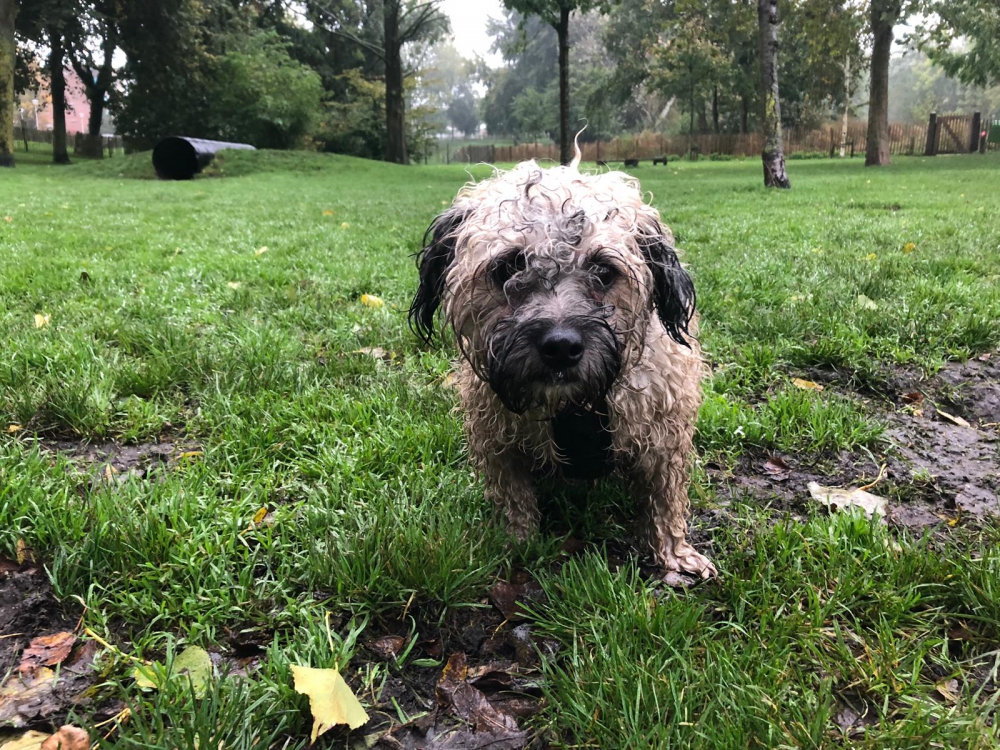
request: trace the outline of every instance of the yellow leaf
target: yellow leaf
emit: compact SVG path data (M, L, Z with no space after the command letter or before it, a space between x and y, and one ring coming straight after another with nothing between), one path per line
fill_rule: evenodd
M228 282L227 284L228 288L235 290L240 288L241 284L240 282Z
M204 649L191 645L175 657L171 665L172 670L168 675L162 665L139 665L133 671L133 677L139 686L146 689L159 689L163 687L165 680L178 678L190 681L195 697L203 697L212 675L212 666L211 657Z
M268 513L268 509L266 506L260 508L254 515L252 520L254 525L257 525L261 524Z
M23 430L25 428L19 424L10 424L7 429L7 434L13 435Z
M188 451L180 453L177 457L178 460L183 459L188 459L203 456L203 451L197 450L192 451Z
M380 308L384 306L384 303L382 299L376 296L367 294L362 294L360 298L361 303L365 306L375 308Z
M262 246L254 251L254 255L259 257L260 256L269 251L267 246Z
M448 205L448 201L444 200L442 200L441 203L441 205Z
M335 211L327 209L322 212L323 217L324 216L330 216L334 215Z
M35 562L34 554L23 539L18 539L15 546L15 554L18 564L31 563Z
M51 735L33 730L25 733L14 739L8 741L0 745L0 750L40 750L42 743Z
M863 309L872 310L878 310L878 304L864 294L859 294L856 300L857 305Z
M314 722L310 740L313 744L318 737L334 726L340 724L347 724L350 729L355 729L368 722L369 717L354 694L336 669L320 669L291 665L295 691L308 696L310 700L310 708L314 718Z
M916 249L916 245L912 242L908 242L902 248L903 252L907 254L912 253Z
M42 314L36 313L34 316L34 324L36 329L39 329L48 326L50 321L50 314Z
M876 259L878 254L874 253L870 253L866 256L866 260L871 261Z
M342 229L346 229L350 226L348 222L343 222L340 226Z
M798 388L805 390L809 390L820 391L824 390L825 387L812 381L805 380L800 378L792 378L792 384Z
M939 409L935 409L938 415L948 421L958 426L966 428L972 428L971 424L963 418L950 414Z
M12 217L8 216L4 216L4 220L9 223L13 221Z

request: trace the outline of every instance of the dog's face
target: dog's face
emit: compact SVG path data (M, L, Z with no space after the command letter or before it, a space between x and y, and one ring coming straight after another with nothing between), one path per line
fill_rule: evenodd
M538 407L551 415L571 405L588 408L601 402L619 376L639 359L651 323L657 319L669 335L682 344L695 307L692 282L677 260L669 231L661 228L656 211L644 203L636 181L622 173L582 174L573 166L543 170L531 161L484 182L465 187L451 209L434 220L419 258L420 286L410 311L411 326L426 340L434 333L434 312L443 301L447 323L454 329L460 349L480 378L487 381L507 408L519 413Z

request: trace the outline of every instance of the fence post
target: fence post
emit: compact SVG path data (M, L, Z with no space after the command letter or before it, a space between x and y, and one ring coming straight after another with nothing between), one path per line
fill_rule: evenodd
M979 150L979 146L981 123L981 112L975 112L972 118L969 153L975 153Z
M925 156L935 156L937 152L937 112L932 112L929 117L927 136L925 151Z
M829 158L833 159L835 152L835 143L834 128L831 127L829 131L830 133L830 139Z

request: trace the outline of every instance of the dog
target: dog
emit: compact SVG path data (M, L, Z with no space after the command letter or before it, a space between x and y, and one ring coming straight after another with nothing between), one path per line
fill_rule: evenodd
M615 472L626 480L639 505L638 531L663 571L708 578L717 575L713 564L687 541L688 487L695 419L701 402L702 357L697 339L696 296L691 278L679 261L670 230L661 223L658 211L644 201L637 180L622 172L587 173L579 171L579 154L572 164L543 169L532 160L462 189L450 208L433 220L417 258L419 285L409 312L410 328L428 344L437 330L435 312L442 308L445 328L453 331L460 354L456 376L467 442L473 463L485 486L486 495L505 512L508 532L520 541L538 532L539 514L534 486L536 478L551 473L569 480L593 480Z

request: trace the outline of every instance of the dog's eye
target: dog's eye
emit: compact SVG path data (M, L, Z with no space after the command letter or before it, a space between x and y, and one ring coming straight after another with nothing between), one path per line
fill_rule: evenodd
M503 287L512 277L526 269L526 259L523 251L517 250L506 254L495 259L490 268L489 274L494 283L499 287Z
M618 274L617 269L609 264L603 263L595 263L591 269L591 273L594 278L596 283L600 288L607 289L613 284Z

